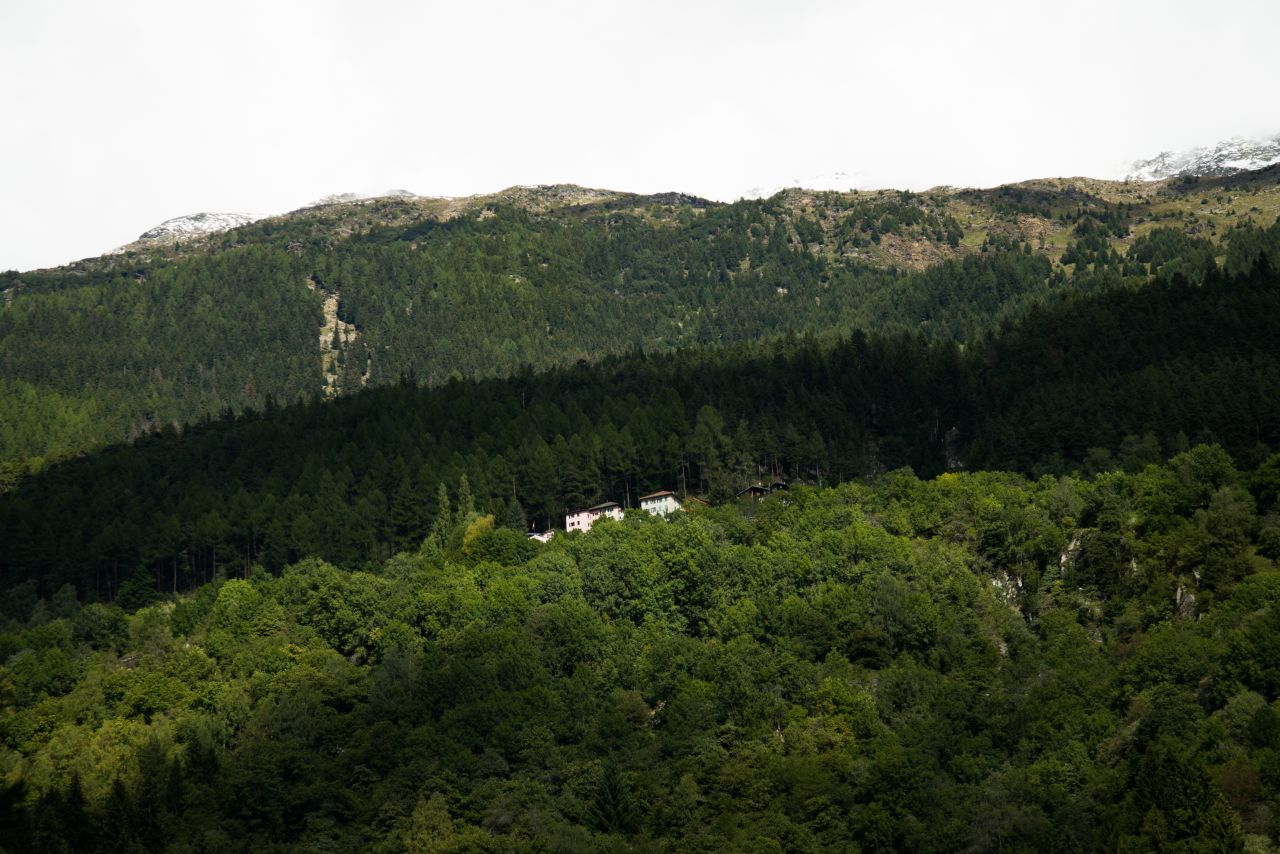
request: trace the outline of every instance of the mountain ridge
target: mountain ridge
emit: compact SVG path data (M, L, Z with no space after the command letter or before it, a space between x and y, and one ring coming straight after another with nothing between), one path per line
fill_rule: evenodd
M468 198L400 196L339 201L184 239L145 241L121 252L46 271L0 274L0 404L15 415L0 436L0 462L24 470L112 441L126 440L212 414L385 385L407 375L425 385L596 361L636 349L655 354L791 334L829 335L854 329L920 334L931 340L972 341L1055 292L1091 287L1099 274L1135 282L1169 262L1168 245L1197 278L1212 258L1226 256L1234 272L1245 269L1280 213L1280 165L1235 176L1143 183L1074 178L1041 179L988 189L936 188L927 192L786 190L767 199L722 203L681 193L638 194L567 184L519 186Z
M259 216L243 213L196 213L168 219L143 233L135 241L103 254L115 255L218 234L252 223L311 214L321 211L392 202L407 202L421 209L424 214L441 220L496 203L514 204L538 210L627 199L650 199L661 204L728 204L727 200L713 200L679 192L643 194L564 183L515 185L497 191L459 196L422 195L405 189L391 189L378 193L345 192L329 194L284 213ZM1158 184L1173 178L1204 177L1221 178L1259 170L1280 162L1280 134L1270 137L1237 136L1209 145L1178 151L1164 151L1152 158L1136 160L1118 182ZM741 200L761 200L791 191L806 193L841 192L889 193L894 189L866 187L862 172L835 171L752 188L738 195ZM1113 180L1080 176L1028 179L990 188L1034 186L1053 181L1097 186ZM922 192L929 193L953 193L971 191L979 188L938 185Z
M132 242L104 254L119 254L140 246L174 242L223 232L252 223L261 218L248 213L232 212L209 212L205 211L171 218L145 231Z
M1150 159L1135 161L1125 180L1154 181L1186 177L1224 177L1267 167L1280 161L1280 134L1267 138L1238 136L1210 145L1196 147L1179 152L1165 151Z

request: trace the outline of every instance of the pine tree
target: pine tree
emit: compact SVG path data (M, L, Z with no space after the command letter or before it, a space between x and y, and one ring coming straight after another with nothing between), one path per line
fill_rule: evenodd
M456 524L464 524L476 513L474 499L468 478L464 473L460 479L458 491L458 505L455 520Z
M436 511L429 534L423 542L421 552L427 556L438 556L444 552L455 524L448 492L443 482L438 485L436 504Z
M169 761L166 774L163 807L168 814L175 816L181 812L185 801L185 785L181 765L176 757Z
M507 506L507 511L504 523L506 527L519 531L525 531L528 527L527 517L523 507L517 498L513 496Z
M122 781L118 777L114 779L110 793L104 806L100 826L100 836L105 846L114 851L128 851L134 848L136 843L135 828L135 814L134 805Z
M605 763L595 796L589 811L589 820L599 830L610 833L629 833L636 827L639 817L639 808L630 782L614 761L610 760Z
M397 549L403 549L419 530L419 509L415 493L408 475L403 473L391 499L389 517Z

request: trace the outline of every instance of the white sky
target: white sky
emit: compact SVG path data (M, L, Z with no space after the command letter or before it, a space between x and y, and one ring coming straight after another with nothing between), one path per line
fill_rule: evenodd
M852 185L921 188L942 184L983 186L1048 175L1116 176L1133 159L1230 137L1280 132L1280 3L1275 0L1006 2L828 2L824 0L465 2L206 0L0 0L0 269L44 267L111 250L166 218L201 211L282 212L329 193L404 188L421 194L464 195L520 184L567 182L639 192L679 190L721 199L833 172L849 173Z

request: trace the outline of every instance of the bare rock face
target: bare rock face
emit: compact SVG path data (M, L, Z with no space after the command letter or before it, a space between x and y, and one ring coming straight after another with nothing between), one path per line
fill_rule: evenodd
M1182 152L1164 152L1149 160L1135 162L1127 178L1131 180L1150 181L1176 177L1197 176L1217 177L1263 168L1280 161L1280 135L1269 139L1236 137L1209 147L1201 147Z

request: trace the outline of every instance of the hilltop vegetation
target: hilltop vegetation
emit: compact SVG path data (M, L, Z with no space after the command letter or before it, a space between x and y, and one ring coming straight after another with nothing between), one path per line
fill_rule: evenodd
M641 197L570 188L524 189L477 200L389 200L311 209L178 246L155 246L62 269L0 276L0 463L4 481L84 450L212 415L307 399L329 388L344 391L398 382L403 376L432 387L456 378L499 377L640 350L655 354L692 346L718 346L794 333L835 336L854 330L922 333L926 338L969 343L1056 293L1142 283L1156 265L1136 254L1143 241L1167 232L1193 242L1205 256L1220 258L1246 244L1274 247L1280 188L1266 169L1223 183L1144 185L1044 181L987 191L828 193L787 191L771 199L719 205L677 195ZM321 309L326 299L337 299L337 317L357 332L349 343L326 327ZM333 357L317 346L322 328L337 344ZM1226 260L1229 273L1249 270Z

